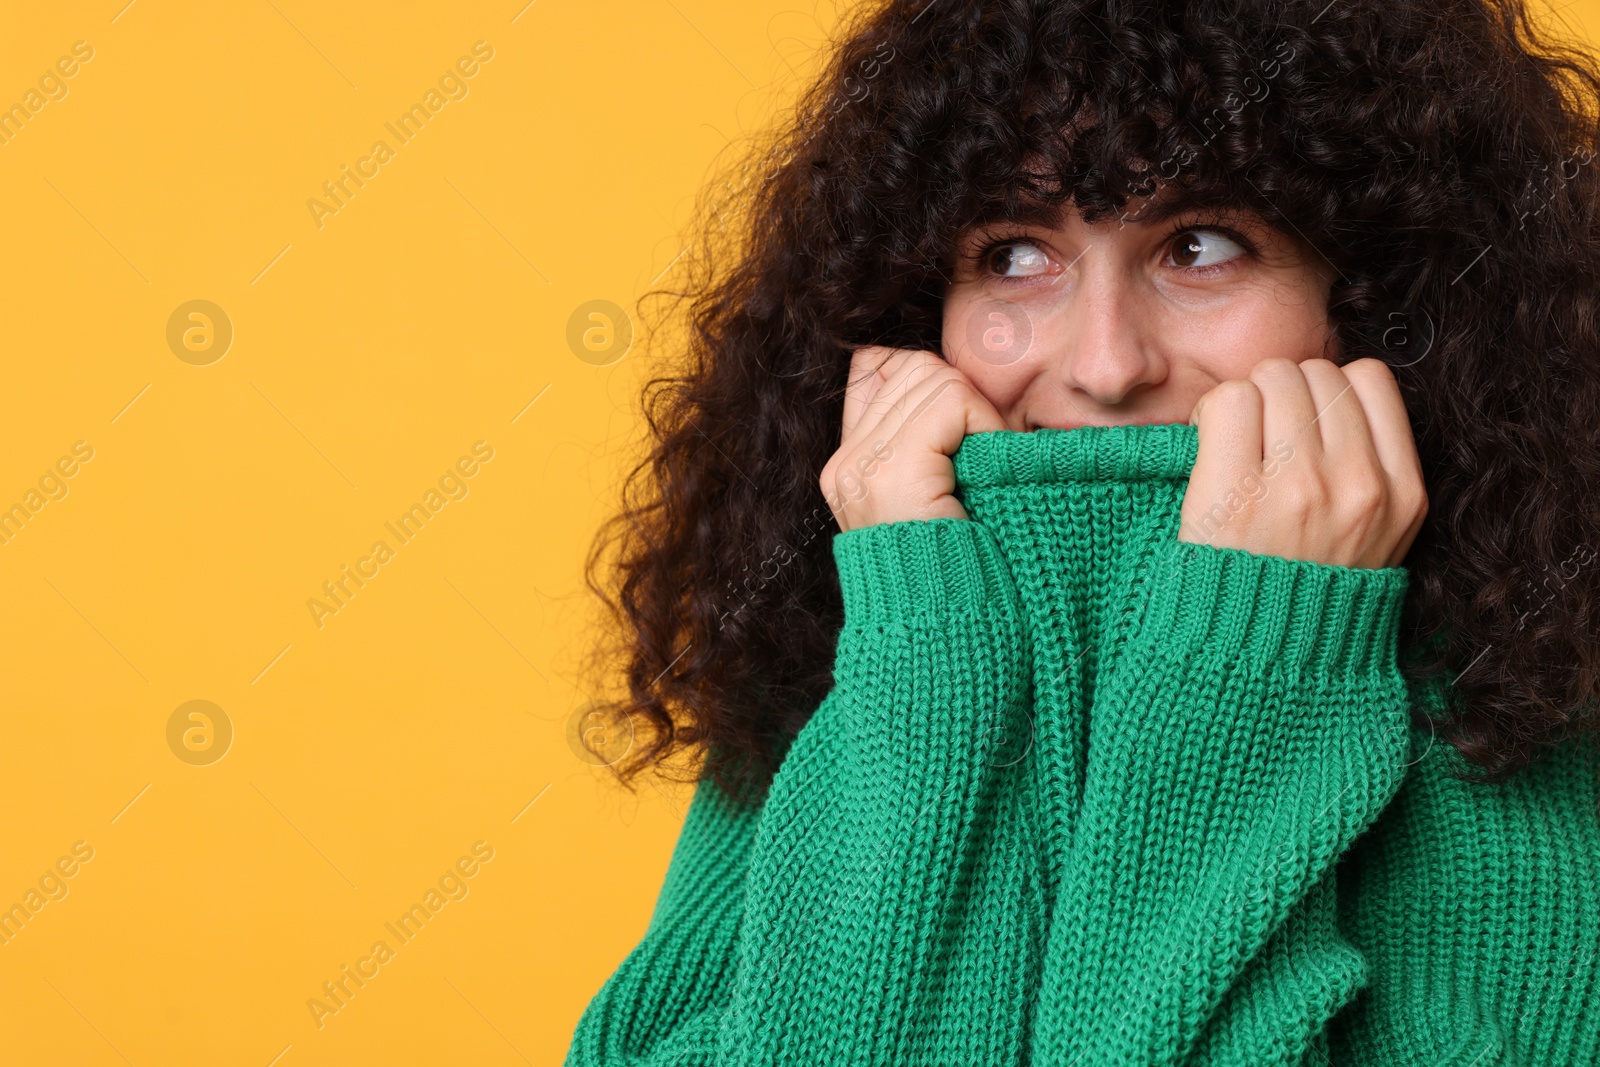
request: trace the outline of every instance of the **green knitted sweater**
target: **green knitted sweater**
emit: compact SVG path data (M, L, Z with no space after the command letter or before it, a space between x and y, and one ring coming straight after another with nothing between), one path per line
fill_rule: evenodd
M1600 750L1573 742L1502 786L1472 786L1449 775L1467 764L1426 725L1443 697L1402 678L1397 641L1408 570L1347 568L1177 541L1181 502L1199 442L1195 426L1167 425L973 434L954 455L958 490L971 518L896 522L835 534L832 545L845 607L830 691L794 742L759 807L737 807L707 780L698 786L645 935L585 1009L566 1060L569 1067L780 1065L934 1067L1160 1065L1474 1067L1600 1064Z

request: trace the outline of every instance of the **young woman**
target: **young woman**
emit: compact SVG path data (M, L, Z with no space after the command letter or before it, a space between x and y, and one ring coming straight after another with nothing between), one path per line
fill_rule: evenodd
M612 707L639 742L618 769L624 781L690 756L700 780L647 932L582 1015L567 1063L634 1065L1532 1065L1600 1063L1600 434L1600 187L1593 170L1600 83L1593 60L1542 39L1520 3L1482 0L894 0L862 14L778 147L737 227L707 226L682 375L656 382L646 407L656 442L608 542L615 548L628 695Z

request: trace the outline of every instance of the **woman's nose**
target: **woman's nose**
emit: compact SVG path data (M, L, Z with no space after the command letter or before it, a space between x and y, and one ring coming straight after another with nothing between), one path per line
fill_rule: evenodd
M1103 256L1090 253L1080 258L1078 283L1069 289L1057 313L1060 317L1056 334L1060 339L1059 350L1047 356L1051 364L1048 371L1068 393L1079 392L1106 406L1115 406L1139 386L1160 381L1163 371L1149 331L1150 317L1142 311L1142 301L1131 279Z

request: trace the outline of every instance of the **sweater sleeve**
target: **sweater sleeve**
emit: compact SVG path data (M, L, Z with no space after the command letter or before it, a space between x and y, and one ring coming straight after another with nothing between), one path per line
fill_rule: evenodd
M1324 1067L1330 1019L1360 991L1367 963L1337 928L1335 862L1394 796L1408 766L1408 691L1397 657L1398 624L1409 577L1405 568L1357 569L1172 540L1158 548L1142 586L1132 594L1127 642L1106 661L1091 710L1083 795L1051 924L1036 1035L1036 1063L1050 1067L1108 1064Z
M969 520L939 519L889 523L836 534L833 543L844 603L844 622L835 652L834 686L791 745L758 813L744 817L700 785L645 938L585 1010L566 1061L569 1067L773 1063L877 1064L911 1062L918 1047L938 1039L938 996L950 986L951 945L969 944L975 956L994 953L979 930L960 937L964 899L1006 881L981 876L978 854L1016 854L1015 842L993 841L1018 826L1018 818L995 810L1015 798L1002 779L1021 772L1013 750L1028 713L1031 659L1020 600L1003 557L989 530ZM1013 885L1007 894L1021 901L1024 887ZM1027 953L1027 937L1007 941ZM996 1049L994 1063L1018 1054Z
M751 849L761 809L732 802L714 782L698 782L644 936L589 1003L579 1021L565 1061L566 1067L636 1064L711 1067L710 1050L719 1009L726 1003Z

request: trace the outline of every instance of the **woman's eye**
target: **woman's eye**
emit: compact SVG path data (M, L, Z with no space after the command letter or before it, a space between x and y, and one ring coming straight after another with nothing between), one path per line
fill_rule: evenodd
M1014 277L1039 275L1047 272L1049 264L1048 256L1034 245L1024 242L1011 242L994 247L987 255L989 271L997 275Z
M1172 252L1174 262L1180 267L1200 267L1211 266L1234 258L1246 251L1237 243L1213 231L1195 230L1178 234L1173 241Z

